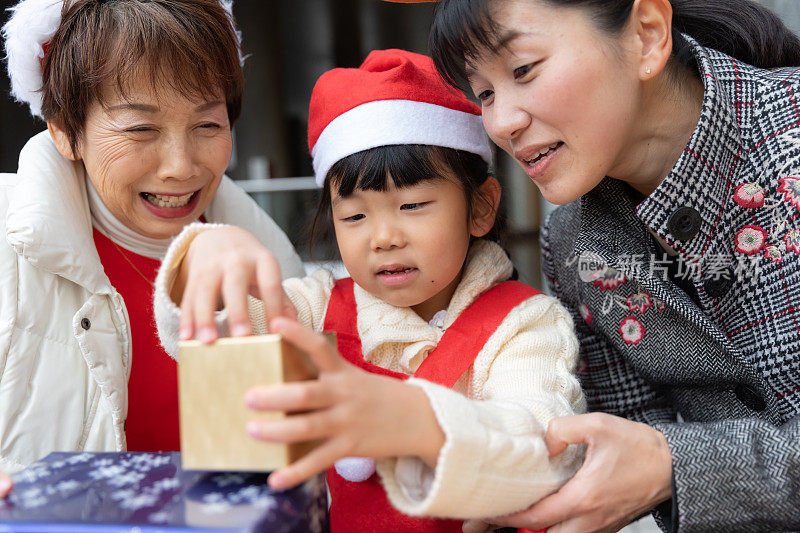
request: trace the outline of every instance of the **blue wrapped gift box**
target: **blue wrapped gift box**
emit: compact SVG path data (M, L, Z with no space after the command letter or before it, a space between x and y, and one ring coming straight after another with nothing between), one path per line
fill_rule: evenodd
M0 499L0 533L95 533L199 531L236 532L321 533L327 530L327 497L323 475L291 490L277 493L266 485L266 474L182 471L179 453L54 453L13 476L15 487L8 499Z

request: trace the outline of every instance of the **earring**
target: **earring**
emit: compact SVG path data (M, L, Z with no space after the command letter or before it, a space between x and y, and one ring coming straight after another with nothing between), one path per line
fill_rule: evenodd
M648 66L646 66L645 71L646 74L648 75L652 74L650 73L652 72L650 67Z

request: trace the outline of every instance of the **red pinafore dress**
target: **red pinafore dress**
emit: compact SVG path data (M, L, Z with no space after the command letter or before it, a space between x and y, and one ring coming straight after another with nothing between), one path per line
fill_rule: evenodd
M541 292L519 282L506 281L492 288L475 300L446 331L437 346L426 358L413 376L451 388L463 373L467 371L482 348L510 311L526 299ZM330 529L332 533L462 533L462 520L455 520L411 517L400 512L391 505L376 473L363 482L351 482L342 477L331 467L327 472L327 480L332 500L330 511ZM404 380L411 376L379 367L364 360L357 328L357 315L352 278L337 280L332 292L325 319L324 330L336 333L338 350L349 362L369 372Z

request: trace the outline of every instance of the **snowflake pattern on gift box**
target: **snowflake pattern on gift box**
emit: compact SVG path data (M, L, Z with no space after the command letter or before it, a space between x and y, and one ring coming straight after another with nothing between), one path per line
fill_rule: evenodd
M119 506L124 509L139 510L149 508L154 506L159 500L157 496L153 494L143 493L135 494L129 498L120 501Z
M180 483L178 479L173 477L170 477L157 481L152 485L153 489L159 492L167 491L175 489L179 487Z
M73 491L77 489L80 485L79 481L73 480L66 480L60 482L53 486L56 491L62 493L68 493Z
M203 513L213 515L225 513L230 509L231 505L223 494L218 492L204 494L201 499L203 503L202 510Z
M184 528L210 527L222 531L270 531L279 527L283 531L321 533L327 526L327 505L324 477L320 476L286 492L275 492L266 484L267 474L249 473L206 473L180 470L180 454L164 452L160 453L117 453L77 454L57 453L13 476L16 486L7 500L0 500L0 523L19 521L42 523L73 521L80 523L122 524L133 529L143 525Z
M171 514L167 511L158 511L149 515L148 520L150 523L157 524L164 524L168 522L171 518Z
M50 476L51 471L48 467L44 465L34 464L20 474L17 474L23 482L33 483L40 479Z
M65 459L65 463L72 465L77 465L83 463L89 462L93 457L93 455L89 453L80 453L71 456Z
M105 465L97 467L96 469L89 472L89 477L96 480L100 480L111 479L117 476L123 475L127 470L123 467L124 466L111 464L106 466Z
M34 487L24 490L18 490L18 495L21 505L30 509L41 507L47 504L48 500L44 491L38 487Z
M765 193L763 188L756 183L743 183L738 186L734 194L734 200L739 205L746 208L759 208L764 206Z
M133 471L125 471L125 472L115 477L108 479L107 483L112 486L119 487L130 485L136 485L145 478L145 474L143 472Z
M111 499L115 501L121 501L135 496L136 491L132 489L121 489L110 494Z
M240 484L245 481L247 476L242 474L230 473L226 473L213 476L211 481L215 484L220 487L225 487L234 484Z

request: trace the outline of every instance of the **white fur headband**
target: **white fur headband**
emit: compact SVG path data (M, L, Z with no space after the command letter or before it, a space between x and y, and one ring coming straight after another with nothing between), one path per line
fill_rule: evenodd
M11 94L19 102L28 104L33 115L42 118L42 97L40 91L43 85L42 59L44 58L44 45L50 42L61 22L61 12L65 1L70 5L75 0L21 0L18 4L10 8L11 16L2 29L2 35L4 39L8 72L11 83ZM232 4L234 0L220 0L220 4L227 10L233 24ZM240 62L245 62L240 49ZM241 33L237 31L237 35L241 45Z

